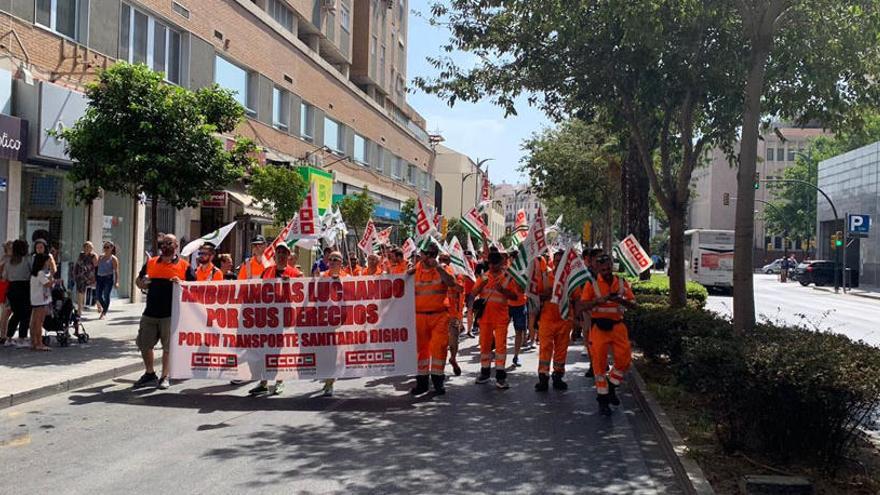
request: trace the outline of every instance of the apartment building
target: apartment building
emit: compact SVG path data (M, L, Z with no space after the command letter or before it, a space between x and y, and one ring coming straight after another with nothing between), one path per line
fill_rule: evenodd
M319 204L326 208L333 200L368 188L378 203L374 216L390 222L397 220L402 202L417 195L434 202L433 153L422 117L405 103L407 12L405 0L377 0L360 9L356 0L0 0L0 126L20 130L21 149L13 156L0 154L0 224L9 239L46 235L58 247L63 276L85 241L113 240L119 247L123 271L119 296L133 295L132 276L143 261L149 198L124 198L108 193L90 205L73 205L65 174L71 163L62 143L46 131L71 126L85 111L84 85L95 78L97 71L121 60L145 64L164 73L167 82L195 90L215 83L232 90L247 111L247 119L235 132L255 140L260 147L259 161L306 168L306 176L320 184ZM231 184L197 207L180 211L160 204L159 229L189 240L235 219L239 224L221 248L239 259L247 252L247 240L270 223L240 184ZM359 56L364 29L384 34L372 58ZM355 74L373 60L384 76L373 73L374 83Z
M460 218L478 204L482 185L484 178L488 178L488 171L481 170L473 160L464 154L442 145L437 145L436 152L434 174L439 189L438 194L443 200L439 202L442 206L441 213L448 218ZM490 186L490 194L493 201L490 208L486 213L489 229L494 239L500 239L504 234L504 219L503 206L500 200L496 201L495 188Z
M546 217L547 213L547 209L538 196L526 185L519 184L513 185L502 183L496 187L496 195L502 202L504 214L505 228L506 233L512 232L515 227L516 217L517 212L521 209L525 211L527 222L531 223L534 219L538 209L540 207L545 217L545 223L548 227L555 219L550 219Z
M695 170L692 177L692 191L688 215L688 228L698 229L733 230L735 225L736 194L737 188L737 170L720 148L709 150L707 157L707 164ZM761 180L782 178L785 169L795 163L798 153L802 153L811 138L827 134L818 126L799 128L782 123L772 125L771 130L761 134L758 144L758 155L757 172ZM771 232L765 226L763 219L764 204L775 199L774 192L762 182L757 190L755 203L754 258L756 267L762 266L768 262L782 256L785 249L781 232ZM790 240L789 250L802 249L795 240ZM737 142L734 151L740 150Z

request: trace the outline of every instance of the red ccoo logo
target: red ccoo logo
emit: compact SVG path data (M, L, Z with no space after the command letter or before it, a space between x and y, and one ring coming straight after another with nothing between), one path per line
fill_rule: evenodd
M345 353L345 365L351 365L380 364L394 364L395 361L394 350L390 349L386 349L384 350L370 350L350 351Z
M311 368L316 366L316 358L314 353L306 354L271 354L265 356L265 364L267 369L282 369L305 368Z
M233 354L196 353L193 353L191 357L191 364L192 368L237 368L237 356Z

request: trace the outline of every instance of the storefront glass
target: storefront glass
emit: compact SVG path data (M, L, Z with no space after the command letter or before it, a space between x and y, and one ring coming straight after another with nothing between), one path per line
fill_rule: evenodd
M28 241L32 245L35 238L46 237L52 247L57 249L56 259L59 263L61 275L67 287L72 287L72 268L86 239L86 227L87 207L82 204L74 204L71 184L66 180L64 172L25 165L22 174L20 237Z
M115 289L114 297L124 297L129 294L133 251L134 207L134 199L107 193L104 198L103 228L103 241L112 241L116 247L116 255L119 261L120 271L119 289Z

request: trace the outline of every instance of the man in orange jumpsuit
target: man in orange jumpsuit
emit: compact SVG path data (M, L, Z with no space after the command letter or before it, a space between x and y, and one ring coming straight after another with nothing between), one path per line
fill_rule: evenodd
M569 387L563 380L569 341L572 328L574 311L569 311L569 317L565 319L561 317L559 305L551 302L552 293L555 279L554 273L548 266L539 278L539 293L542 304L542 308L538 325L539 333L539 354L538 375L539 381L535 386L536 391L547 391L549 387L551 360L553 370L552 374L553 388L557 390L565 390ZM563 252L558 250L553 256L553 266L557 266L561 260Z
M508 326L510 320L508 302L519 298L522 292L517 283L505 272L506 267L505 260L500 252L491 252L488 256L489 272L477 282L473 290L473 296L485 299L485 307L479 320L480 334L480 355L481 371L475 383L482 384L489 381L491 372L491 355L493 341L495 345L495 367L496 387L503 390L509 388L506 379L506 359Z
M444 381L444 372L449 337L448 330L449 311L447 299L448 290L457 284L450 268L442 266L438 261L439 247L434 243L430 243L422 249L420 259L407 273L414 275L415 289L416 332L418 370L416 386L409 392L413 395L425 394L429 389L429 376L437 395L445 394Z
M591 320L590 339L590 352L600 413L604 415L611 415L610 404L616 406L620 403L615 390L622 382L625 372L629 369L631 362L631 348L628 336L628 330L624 321L624 310L636 307L635 299L631 288L625 280L613 274L611 256L602 253L594 260L598 275L592 282L585 285L582 293L583 311L588 312ZM607 358L610 347L613 354L615 364L608 370Z
M387 265L385 272L391 274L401 274L406 273L410 269L408 262L404 259L403 250L400 248L394 248L390 253Z
M447 296L447 300L449 311L449 320L448 327L449 335L448 340L449 356L449 363L453 369L453 373L457 376L461 376L461 369L457 361L457 356L459 348L459 342L462 329L464 299L463 295L464 281L469 279L461 275L455 275L456 285L448 290ZM445 267L450 267L451 259L450 255L445 253L438 256L439 263Z

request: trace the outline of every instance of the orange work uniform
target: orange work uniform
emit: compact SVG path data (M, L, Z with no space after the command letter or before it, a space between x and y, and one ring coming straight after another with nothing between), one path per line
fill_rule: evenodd
M363 270L359 265L354 265L354 266L350 268L346 267L342 268L342 272L346 273L346 275L351 276L359 276L362 274Z
M415 265L415 293L417 360L417 374L425 376L429 374L442 376L444 372L449 340L448 328L449 312L447 297L449 288L443 283L440 275L434 267L426 267L420 262ZM452 276L451 268L445 267L443 269Z
M243 263L239 270L238 277L239 280L250 279L257 279L261 278L264 267L258 256L252 256L247 262Z
M195 273L197 281L202 281L215 280L213 281L223 280L223 274L221 270L216 267L213 263L210 263L206 265L199 265L197 268Z
M509 313L508 298L501 292L500 287L504 287L516 293L518 299L522 292L517 283L505 273L495 274L488 272L486 277L477 282L472 293L476 297L481 297L485 299L485 307L479 320L480 332L480 358L481 368L486 369L490 368L493 339L495 346L495 362L496 370L504 370L506 366L507 340L508 328L510 318Z
M463 290L465 277L459 274L456 278L456 286L448 289L447 295L447 299L449 311L449 321L448 325L449 339L449 350L453 355L457 355L459 344L459 336L461 332L462 326L464 299L464 294Z
M593 308L590 315L592 324L590 331L590 353L597 392L601 395L608 394L608 382L618 386L622 381L625 373L630 367L632 358L628 330L623 320L625 308L618 302L608 301ZM615 275L610 284L600 276L583 287L582 301L592 301L613 293L628 301L634 301L634 296L629 283ZM614 364L606 377L608 351L610 347L614 358Z
M574 311L569 310L569 318L562 319L559 305L546 299L543 303L538 324L539 334L539 353L538 374L550 374L551 361L554 374L564 375L568 347L572 328ZM555 278L553 272L547 271L542 274L539 283L539 294L543 294L547 290L552 290Z
M362 269L361 275L366 276L381 275L383 272L381 265L377 265L375 268L371 268L368 266Z
M392 274L403 274L407 272L409 268L408 264L404 259L402 261L396 264L388 263L387 269L387 273Z

